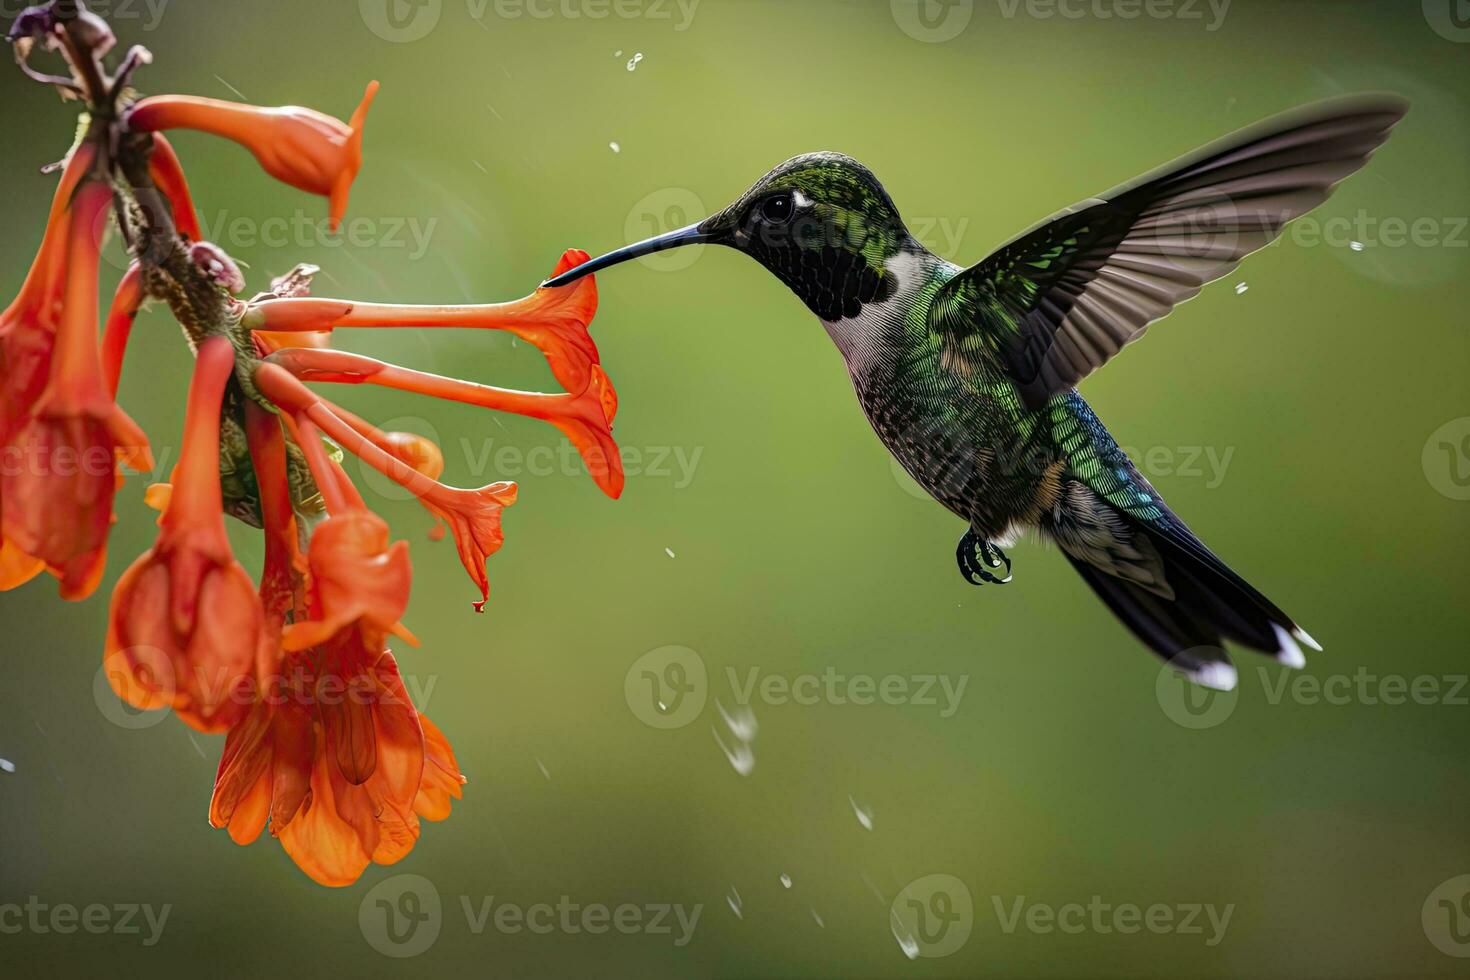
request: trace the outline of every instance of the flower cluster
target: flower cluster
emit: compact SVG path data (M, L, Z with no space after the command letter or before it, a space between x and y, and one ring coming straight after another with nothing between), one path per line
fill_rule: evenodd
M150 55L136 47L109 73L110 29L78 0L57 0L23 12L11 33L23 69L86 104L85 125L63 165L39 252L14 302L0 314L0 589L14 589L48 571L66 599L85 599L100 583L123 469L151 470L148 440L115 401L133 318L148 298L167 301L196 352L179 459L168 482L149 487L146 500L160 511L156 543L120 575L112 596L103 663L117 695L140 709L168 708L194 730L227 735L209 809L209 821L243 845L267 828L304 872L325 885L350 885L371 862L395 863L415 845L422 819L443 820L464 781L446 737L410 702L388 639L418 644L404 624L412 578L408 548L364 502L340 461L350 453L411 492L451 534L483 607L490 591L485 562L502 544L501 513L517 498L514 483L463 489L440 483L444 462L437 445L413 434L382 431L309 388L307 383L380 385L545 420L574 444L599 488L617 498L624 479L611 429L618 401L587 330L598 303L592 278L509 303L473 306L399 306L312 297L310 267L300 267L251 300L236 299L246 283L233 259L201 236L185 172L162 131L195 130L230 139L250 151L270 177L329 199L332 223L340 221L360 165L364 117L378 87L373 83L349 123L300 107L265 108L183 96L133 97L128 81ZM334 349L330 339L339 328L462 327L506 330L540 349L563 393L522 392L428 374ZM99 242L114 216L135 260L119 283L99 338ZM226 514L262 530L265 548L258 581L234 557L225 531ZM27 60L37 46L65 57L68 76L41 74ZM586 261L586 253L567 251L554 274Z

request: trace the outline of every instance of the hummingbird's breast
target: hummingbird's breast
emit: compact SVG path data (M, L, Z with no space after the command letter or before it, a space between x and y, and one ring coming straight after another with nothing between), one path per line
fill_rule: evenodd
M822 323L844 358L856 395L872 427L889 452L930 496L979 530L998 539L1016 522L1026 522L1035 497L1035 466L1007 467L1016 447L1027 458L1046 447L1030 445L1043 435L1035 419L1023 417L1014 410L1018 400L1005 397L999 386L956 374L942 359L941 345L928 326L928 307L939 287L958 270L936 257L902 254L888 261L900 284L889 301L865 305L860 316Z

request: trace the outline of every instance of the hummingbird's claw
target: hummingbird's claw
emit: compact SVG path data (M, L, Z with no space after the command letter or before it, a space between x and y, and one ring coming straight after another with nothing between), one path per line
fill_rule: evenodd
M1010 560L1001 548L976 534L973 530L968 530L958 544L956 555L959 570L966 581L974 585L989 584L1006 584L1012 581ZM1003 564L1005 571L1003 578L991 574L990 569L1000 568Z

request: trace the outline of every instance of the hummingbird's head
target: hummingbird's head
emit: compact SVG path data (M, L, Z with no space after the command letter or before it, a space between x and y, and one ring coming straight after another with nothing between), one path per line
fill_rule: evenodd
M896 287L886 261L901 252L923 250L903 223L890 196L870 170L852 158L832 151L797 156L772 169L731 205L698 223L606 254L548 281L546 286L560 286L629 259L685 245L701 243L725 245L750 255L785 283L823 320L834 321L859 315L864 304L888 300Z

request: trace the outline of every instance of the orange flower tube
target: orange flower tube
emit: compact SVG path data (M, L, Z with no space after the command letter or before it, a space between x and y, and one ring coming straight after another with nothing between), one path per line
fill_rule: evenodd
M17 298L0 316L0 441L24 420L45 386L63 304L73 194L96 160L95 148L85 143L78 146L69 159L53 198L43 241Z
M385 641L389 633L410 637L397 621L407 607L411 574L404 542L390 544L387 525L366 509L338 466L326 454L314 422L303 413L288 422L328 503L329 516L314 528L308 547L307 614L286 627L257 704L228 734L210 807L210 821L242 845L256 839L267 824L292 859L316 882L333 887L353 884L370 863L392 864L408 853L420 834L420 819L444 819L464 779L442 734L414 709ZM280 426L261 412L247 418L247 433L262 471L262 508L271 537L290 521ZM301 579L300 569L282 568L270 552L294 551L294 543L281 541L282 549L268 545L267 574L261 586L279 594L279 573Z
M61 579L61 594L68 599L83 599L94 590L102 572L117 480L116 457L143 471L152 467L146 437L112 400L103 377L97 338L98 245L93 231L112 198L109 186L92 181L77 189L70 211L62 310L47 384L27 418L14 431L5 447L6 461L0 479L4 536L23 552L45 562Z
M361 142L363 123L379 86L376 81L368 84L364 97L348 123L311 109L294 106L267 108L200 97L169 95L146 98L133 105L126 117L126 124L134 130L154 132L183 128L206 132L232 140L247 148L270 176L297 189L329 198L329 211L332 229L338 228L347 207L349 192L362 164Z
M0 315L0 445L24 422L46 385L64 298L68 235L71 223L70 206L75 191L95 162L95 148L85 143L78 146L68 160L53 198L42 243L17 297ZM28 582L46 568L44 561L26 553L0 530L0 591L9 591ZM23 464L7 452L5 466Z
M110 394L116 398L124 356L135 319L144 299L140 263L132 262L116 289L113 301L105 324L101 350L104 377Z
M149 173L151 178L170 203L173 213L174 224L178 231L188 239L195 242L203 240L195 206L180 162L169 141L160 134L155 133L153 149L149 159Z
M569 392L581 393L590 381L592 366L599 363L598 349L587 330L597 311L598 300L594 276L588 276L570 285L554 289L539 288L530 296L508 303L457 306L390 305L311 297L267 300L254 306L246 321L255 330L271 332L324 332L342 328L424 327L431 328L474 328L504 330L537 347L544 354L557 381ZM589 260L582 250L567 250L553 272L556 276Z
M104 662L117 695L140 709L172 707L186 723L203 732L223 732L241 719L250 707L249 688L261 639L263 614L253 582L231 553L224 526L219 474L219 417L223 396L234 368L234 351L227 337L214 337L202 342L190 395L182 453L157 542L122 575L112 597Z
M567 436L582 456L595 482L612 498L619 498L625 482L620 453L611 435L611 424L617 410L616 394L602 369L593 364L588 385L577 395L522 392L453 379L405 368L342 351L292 348L270 355L269 362L281 365L302 381L331 382L355 384L368 383L527 416L551 423Z
M446 523L455 536L459 557L483 596L474 607L482 612L489 589L484 562L504 544L500 518L503 508L514 503L518 492L514 483L499 482L472 490L446 487L384 449L339 417L331 406L276 363L262 363L252 376L261 393L298 419L308 419L353 454L416 495L427 508Z

